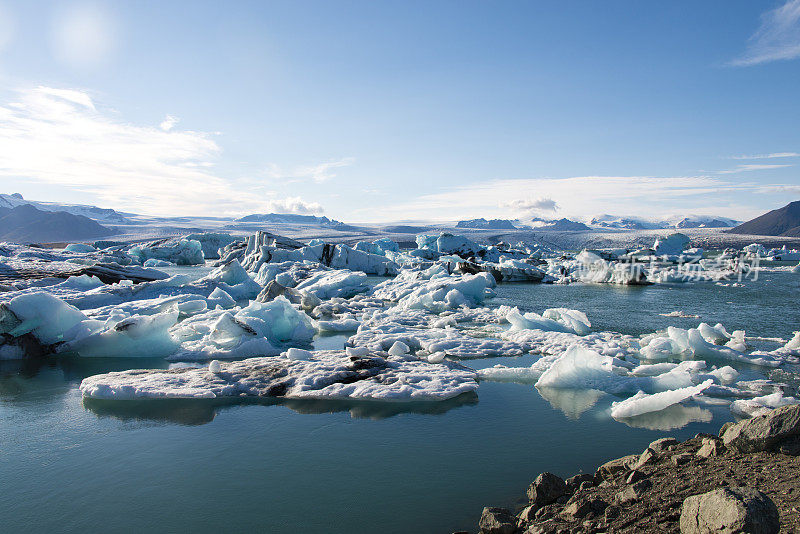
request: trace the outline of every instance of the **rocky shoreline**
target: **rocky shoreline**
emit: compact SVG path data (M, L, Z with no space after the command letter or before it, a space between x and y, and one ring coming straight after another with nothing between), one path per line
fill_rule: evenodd
M502 508L485 507L478 526L480 534L533 534L621 532L744 533L800 532L800 406L786 406L747 420L724 425L718 436L703 433L681 443L671 437L653 441L642 453L613 460L601 465L594 474L580 474L564 480L551 473L541 473L528 488L524 506L515 512Z

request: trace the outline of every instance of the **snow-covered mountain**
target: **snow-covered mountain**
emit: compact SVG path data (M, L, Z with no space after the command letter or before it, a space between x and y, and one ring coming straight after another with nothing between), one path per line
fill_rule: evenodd
M586 224L565 218L551 220L539 218L534 218L531 222L531 228L538 230L561 231L587 231L592 230Z
M596 228L606 228L636 230L667 229L674 228L678 229L695 228L731 228L740 223L736 220L718 216L696 215L677 215L661 220L650 220L638 217L628 217L604 214L593 217L589 224Z
M39 210L50 212L65 212L75 215L86 217L102 224L132 224L125 216L114 210L90 205L68 204L27 200L19 193L12 194L0 194L0 207L7 208L14 208L19 206L28 205L33 206Z
M516 227L511 220L501 219L494 219L488 220L484 218L480 218L476 219L459 221L455 226L457 228L482 229L501 229L514 230Z

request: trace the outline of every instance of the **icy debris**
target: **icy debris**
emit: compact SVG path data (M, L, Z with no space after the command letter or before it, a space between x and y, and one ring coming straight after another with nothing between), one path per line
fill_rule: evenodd
M635 417L647 413L655 412L663 410L673 405L681 402L701 393L713 383L713 379L708 379L701 384L657 393L648 395L641 390L632 397L620 402L616 402L612 404L611 414L614 419Z
M350 332L357 331L361 324L362 323L351 314L344 315L333 320L320 320L315 322L319 331L324 332Z
M82 243L73 243L67 245L64 249L65 251L81 253L95 252L97 250L94 246Z
M401 341L395 341L389 349L388 353L393 356L399 356L410 353L410 347Z
M446 356L446 352L437 352L427 356L427 361L430 363L440 363L444 360Z
M477 372L480 380L503 382L511 382L523 384L535 384L541 376L543 371L535 367L509 367L501 365L495 365L494 367L479 369Z
M208 368L209 372L214 373L219 373L223 370L222 369L220 361L216 360L212 360L209 364Z
M144 261L143 266L148 268L155 267L174 267L176 264L172 262L158 259L154 258L151 258Z
M782 361L774 355L762 353L754 353L746 354L742 350L744 343L744 333L728 334L722 325L711 327L705 323L701 323L699 327L686 330L675 327L670 327L664 332L659 332L643 337L640 342L641 346L640 354L642 358L655 361L681 357L689 357L697 359L725 360L767 367L778 367ZM715 344L728 341L726 345Z
M365 356L369 353L369 349L365 347L346 347L345 350L347 357L361 357Z
M733 413L740 416L749 417L760 415L768 412L775 408L792 404L800 404L800 401L794 397L784 397L783 392L779 390L767 395L748 399L741 399L733 401L730 408Z
M562 308L547 309L540 315L533 312L528 312L522 315L517 307L511 308L502 305L498 310L498 314L504 317L511 325L511 331L534 329L545 331L569 332L579 335L585 335L589 333L591 324L584 312Z
M311 293L320 299L325 300L335 297L348 298L355 296L357 294L366 293L369 289L367 282L367 275L362 272L355 272L347 270L334 270L336 271L321 272L301 282L295 286L295 289Z
M180 350L170 355L167 359L176 360L193 360L226 359L278 354L286 344L309 344L316 331L309 317L304 313L296 309L283 297L279 297L267 303L254 302L234 313L223 310L215 310L192 317L174 326L169 333L182 344Z
M688 313L680 310L678 310L671 312L658 314L665 317L682 318L698 318L701 316Z
M373 289L372 296L386 300L397 302L398 308L405 310L425 310L437 313L447 310L454 310L463 306L472 307L482 303L486 295L486 290L494 284L492 277L486 273L471 275L455 275L422 273L406 273L395 278L379 284ZM426 279L425 274L431 277Z
M91 376L82 381L80 389L84 397L121 400L172 398L264 397L372 400L398 402L443 400L477 390L476 372L450 362L432 364L409 356L392 356L385 353L374 353L368 356L348 356L342 351L316 351L307 361L278 357L253 358L220 364L220 372L210 373L206 369L184 368L161 370L133 370Z
M462 331L451 328L442 329L426 328L415 328L395 322L382 322L377 324L362 324L357 334L348 339L348 344L354 346L365 346L373 350L389 350L395 342L402 342L413 352L424 351L428 353L444 352L449 356L461 359L481 358L495 356L517 356L525 353L519 344L490 337L483 338L473 337Z
M313 355L314 354L310 351L293 347L288 349L285 353L286 358L297 361L304 360L310 360Z

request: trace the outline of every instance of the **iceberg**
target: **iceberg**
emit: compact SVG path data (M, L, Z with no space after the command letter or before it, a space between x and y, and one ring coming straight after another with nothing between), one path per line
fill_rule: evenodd
M180 349L167 357L171 360L199 360L226 359L278 354L286 344L309 344L316 332L311 320L305 313L293 307L285 297L280 296L267 303L253 302L236 312L218 309L194 316L179 323L170 330L171 336L181 343Z
M209 399L225 397L263 397L325 399L347 399L391 402L442 401L466 393L474 393L478 385L475 372L448 361L434 364L408 356L394 356L381 352L360 356L347 356L344 351L315 351L308 358L294 359L284 356L252 358L219 364L214 373L207 368L179 368L164 370L132 370L91 376L81 381L80 390L85 398L124 400L177 398Z
M660 237L655 240L653 247L654 252L658 256L676 256L683 253L690 243L690 239L685 234L679 233L673 233L664 238Z
M366 293L370 289L367 283L367 275L362 272L355 272L347 270L334 270L336 271L321 272L301 282L295 286L295 289L313 294L320 299L326 300L336 297L349 298L361 293Z
M623 401L613 403L611 411L611 415L616 419L633 417L648 413L661 411L668 407L681 402L701 393L714 383L712 379L708 379L701 384L652 394L647 394L642 391Z
M167 261L179 265L202 265L205 261L201 243L195 240L182 239L176 242L170 242L170 240L162 240L135 246L129 250L128 254L137 260L140 264L151 258L154 259Z

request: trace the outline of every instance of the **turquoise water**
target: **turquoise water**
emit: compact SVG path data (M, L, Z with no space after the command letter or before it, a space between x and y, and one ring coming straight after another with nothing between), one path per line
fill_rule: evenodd
M677 407L634 421L636 428L611 420L606 411L615 397L584 392L539 392L532 386L482 382L477 396L466 396L444 403L401 405L338 402L220 403L182 401L141 403L84 403L76 387L85 375L130 367L164 367L164 361L72 361L39 366L5 362L0 368L0 484L5 495L0 504L4 532L131 532L204 532L237 531L331 533L406 532L435 533L474 528L483 505L514 506L536 474L547 469L563 476L593 469L605 460L640 451L652 440L665 435L687 438L698 432L714 432L731 417L728 407ZM751 335L788 338L800 325L800 309L796 306L800 276L775 271L743 287L721 287L710 284L627 288L595 285L552 286L517 284L499 286L493 304L511 304L540 312L546 307L567 306L586 311L596 329L638 334L669 326L694 327L700 320L724 323L729 330L743 328ZM529 365L532 356L466 362L472 366ZM658 314L677 310L700 315L701 319L670 318ZM340 347L342 335L318 339L317 347ZM778 346L763 341L764 349Z

